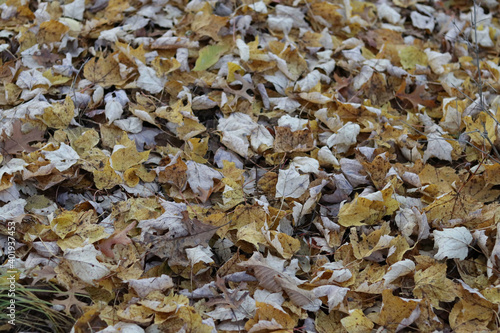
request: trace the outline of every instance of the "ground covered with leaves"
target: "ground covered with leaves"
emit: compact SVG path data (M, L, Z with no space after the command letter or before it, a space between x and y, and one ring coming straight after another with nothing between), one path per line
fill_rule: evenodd
M2 291L12 285L9 272L15 272L17 326L8 325L7 294L2 292L2 329L72 332L371 332L422 331L486 332L498 330L500 247L500 203L499 68L500 18L497 1L433 1L399 0L374 2L277 0L250 1L116 0L33 1L7 0L0 4L0 108L0 239L2 246Z

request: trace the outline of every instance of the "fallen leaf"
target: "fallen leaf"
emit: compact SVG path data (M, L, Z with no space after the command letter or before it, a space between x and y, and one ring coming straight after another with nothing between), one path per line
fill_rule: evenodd
M446 228L441 231L437 230L434 230L433 235L434 235L435 247L439 248L438 252L434 257L439 260L445 258L451 259L455 258L463 260L467 257L468 253L468 247L472 240L473 239L471 233L464 227L458 227L456 228Z

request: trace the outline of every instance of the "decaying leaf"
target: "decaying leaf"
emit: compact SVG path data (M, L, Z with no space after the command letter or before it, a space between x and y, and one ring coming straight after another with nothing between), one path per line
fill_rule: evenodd
M59 332L226 332L273 333L298 332L491 332L499 330L500 212L500 130L499 6L496 1L328 1L158 1L106 0L29 1L9 0L0 3L0 248L8 274L1 277L5 285L14 273L17 290L26 290L44 302L44 314L16 302L17 324L2 323L1 330L36 331L51 330ZM56 293L45 292L45 284L61 289Z
M184 265L189 264L185 251L188 248L193 248L199 245L206 246L218 228L201 222L197 219L190 219L186 211L182 212L182 221L183 225L173 226L181 229L177 231L171 229L166 235L155 235L147 232L144 236L144 243L151 247L151 252L161 258L169 259L169 265ZM165 229L169 228L168 224Z

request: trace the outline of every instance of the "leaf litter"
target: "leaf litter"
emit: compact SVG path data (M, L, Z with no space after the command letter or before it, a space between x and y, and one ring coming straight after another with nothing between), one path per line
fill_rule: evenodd
M500 173L499 112L498 4L494 1L472 2L387 1L379 3L356 1L137 1L133 0L40 2L35 6L14 0L1 4L0 58L0 227L5 273L9 267L7 236L16 238L15 276L22 285L53 283L67 290L67 298L48 300L58 309L74 316L74 332L160 331L179 332L247 332L494 331L498 329L500 246L498 226Z

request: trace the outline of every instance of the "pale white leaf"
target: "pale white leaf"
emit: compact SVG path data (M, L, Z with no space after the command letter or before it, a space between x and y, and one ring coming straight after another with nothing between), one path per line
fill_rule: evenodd
M197 96L192 99L192 105L191 105L193 110L204 110L212 108L218 106L217 102L213 101L209 96L205 95L200 95L202 96Z
M258 302L263 302L271 305L275 308L279 310L284 312L282 305L285 301L285 299L282 292L273 293L267 290L263 289L257 289L254 293L253 298Z
M381 20L385 20L390 23L393 24L397 24L401 18L401 16L394 8L390 6L385 3L379 5L377 10L378 18Z
M39 254L44 257L49 258L54 256L58 254L60 248L56 241L37 241L32 243L33 247L37 252Z
M288 70L288 66L285 60L274 54L270 52L268 52L269 57L273 60L276 61L278 69L286 75L289 79L293 81L297 80L299 75L297 74L293 74Z
M328 300L329 311L331 311L343 301L346 295L350 288L339 287L335 285L322 285L313 289L315 296L320 297L327 296Z
M297 82L294 89L297 91L308 92L318 84L321 78L320 72L316 70L315 70L305 75L307 76Z
M258 126L258 125L251 117L246 114L238 112L234 112L229 117L220 119L217 129L222 132L223 135L221 141L225 146L242 156L247 157L250 144L248 138L251 134Z
M72 272L83 281L89 284L94 284L94 280L98 280L110 273L109 269L103 264L97 260L96 256L103 256L102 252L95 249L93 244L89 244L82 247L74 249L67 249L64 254L64 258L67 259L70 265Z
M486 48L492 47L495 45L490 36L490 30L488 26L485 26L483 29L471 30L471 38L475 43L476 41L476 33L477 35L477 43L482 47L488 47Z
M433 131L427 135L428 142L426 152L425 150L423 158L424 164L430 158L435 157L439 159L449 161L451 164L452 158L451 154L453 150L452 145L444 139L438 131Z
M161 233L163 234L166 229L169 238L176 238L188 235L188 231L183 221L183 217L182 213L187 209L186 205L183 203L170 202L161 200L161 204L165 212L157 218L139 221L137 228L141 228L141 240L143 240L144 234L151 230L157 233Z
M364 168L362 164L355 159L351 159L343 158L339 161L341 168L341 170L352 186L355 187L365 184L369 184L370 182L364 173Z
M293 27L298 28L307 28L309 27L308 23L306 23L304 19L305 17L304 11L299 8L288 6L282 5L280 4L275 7L275 11L278 16L283 17L288 17L292 19L293 21Z
M139 78L137 81L137 86L153 94L158 93L163 90L164 86L166 82L166 78L159 78L156 74L155 69L148 67L141 62L136 60L138 67L139 74Z
M360 72L357 76L354 77L353 82L353 87L355 90L359 90L366 82L368 82L372 76L374 72L373 68L372 68L368 66L363 66Z
M161 276L142 279L135 279L125 280L124 282L128 283L130 287L131 287L135 290L139 297L143 298L147 296L150 292L155 291L160 291L162 292L169 288L172 288L174 285L172 280L170 276L163 274Z
M288 127L290 128L292 132L299 130L301 130L305 128L309 121L305 119L301 119L287 115L283 115L278 121L278 125L281 126Z
M12 201L1 207L0 208L0 221L11 221L15 218L23 214L24 214L24 208L27 202L23 199L17 199Z
M114 121L120 119L121 116L123 112L123 108L120 102L119 102L114 99L105 104L105 115L108 120L108 124L110 124Z
M46 78L44 77L42 73L35 69L30 69L32 70L27 70L20 73L16 82L16 84L19 88L31 90L34 86L43 85L51 86L51 82Z
M318 160L319 164L323 167L340 167L339 162L328 147L324 146L318 151Z
M276 197L279 198L285 197L286 198L299 198L306 191L309 184L309 175L300 175L298 171L294 167L290 167L286 170L280 170L279 172L278 181L276 185Z
M332 101L332 98L324 95L319 92L311 92L309 93L303 92L298 95L303 99L312 103L321 104L325 104Z
M75 0L71 3L63 6L63 15L67 17L82 21L83 19L85 8L85 0Z
M352 278L352 274L351 271L344 266L342 261L337 261L339 262L332 262L324 264L321 268L321 271L326 271L330 272L328 280L330 282L334 282L341 283L346 281ZM319 275L318 273L318 278L321 278L322 273L320 273Z
M274 106L274 109L277 109L285 111L289 113L290 113L296 110L301 106L300 103L295 100L288 97L279 97L277 98L269 98L269 101L272 106Z
M279 16L273 15L268 15L267 23L269 28L270 29L276 31L281 31L285 34L288 35L292 28L294 23L292 18L288 17Z
M413 233L415 228L418 224L417 217L412 209L408 208L404 208L399 210L396 214L395 219L396 224L398 227L402 235L408 240Z
M327 146L331 148L332 146L339 153L344 153L348 151L351 146L357 142L357 137L361 129L359 125L354 123L349 122L339 129L337 133L331 135L327 142Z
M452 59L452 57L450 53L442 53L430 50L429 48L428 48L424 50L428 58L428 61L429 65L434 73L438 74L442 74L446 71L445 70L443 66L449 63Z
M196 263L201 262L208 264L212 263L214 262L212 258L213 254L210 248L199 245L197 247L191 248L186 249L185 251L191 265L195 265Z
M250 56L250 52L249 47L242 39L237 39L236 44L238 48L240 56L240 58L244 61L248 61Z
M398 278L414 271L415 269L415 263L409 259L405 259L403 260L395 263L390 267L388 272L384 275L385 284L383 285L387 286L392 282Z
M267 128L262 125L259 125L252 131L250 139L251 145L253 150L260 153L272 147L274 143L274 138L271 134L267 129Z
M64 143L61 143L58 149L54 151L43 151L44 156L53 164L56 169L62 172L68 169L76 163L80 157L76 151L72 148Z
M113 124L119 128L129 133L131 133L135 134L140 133L143 129L143 125L142 120L136 117L129 117L126 119L119 119L114 121Z
M454 228L446 228L441 231L437 230L434 230L433 235L434 235L435 247L438 247L438 251L433 258L440 260L446 258L451 259L455 258L463 260L467 257L468 253L468 246L472 241L473 238L472 235L467 228L463 227L458 227Z
M214 185L213 179L222 179L223 175L219 172L213 169L208 166L190 160L186 162L187 168L186 174L188 178L187 181L191 188L193 192L199 195L204 195L204 192L210 192Z
M280 71L276 71L273 75L263 75L263 76L266 80L274 85L274 87L278 93L282 95L286 95L285 90L290 84L290 80ZM300 102L299 104L296 108L300 106ZM287 97L282 97L285 98ZM297 103L299 102L294 102Z
M23 168L28 165L23 159L17 158L13 158L0 168L0 179L2 179L3 175L6 174L13 175L15 172L22 171L26 168Z
M161 37L155 40L152 45L152 48L163 49L168 49L189 48L199 48L199 41L192 41L188 38L184 37L178 37L164 36L166 37Z
M260 320L255 324L252 326L250 330L248 330L248 333L257 333L271 331L269 332L276 331L283 331L284 327L280 324L273 318L272 317L271 321L265 320Z
M435 26L434 17L425 15L423 15L415 11L413 11L410 16L412 21L412 25L417 28L422 29L426 29L430 31L431 32L433 31Z
M254 2L254 3L249 5L248 7L255 11L259 13L266 14L267 14L267 8L266 3L265 3L262 1L257 1L259 2Z
M290 165L295 167L300 171L304 173L310 173L317 174L319 171L319 164L318 160L308 157L302 156L298 156L293 159L292 164Z

